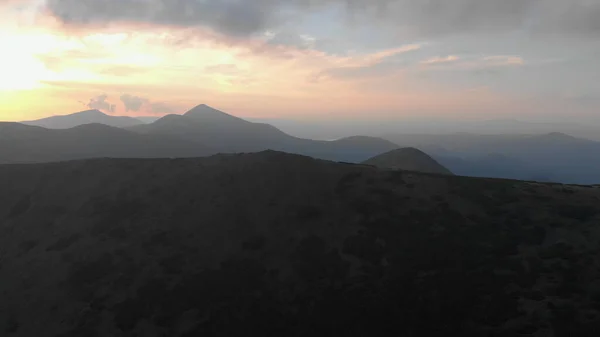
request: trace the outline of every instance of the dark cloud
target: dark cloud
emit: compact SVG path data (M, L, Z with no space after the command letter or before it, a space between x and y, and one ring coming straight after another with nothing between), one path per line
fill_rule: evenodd
M128 94L124 94L120 96L121 103L122 102L123 103L127 112L132 111L136 112L140 111L143 105L149 102L149 100L145 98Z
M352 22L389 27L422 36L463 33L502 32L518 30L526 30L533 33L596 37L600 32L600 0L391 0L373 0L367 1L345 0L128 0L48 0L48 10L64 23L80 25L114 22L136 22L185 27L207 27L226 36L245 37L268 30L283 22L290 13L305 14L326 5L344 5ZM289 43L291 36L281 36L285 43Z
M95 109L110 112L114 112L116 108L116 106L106 101L109 97L105 94L95 97L90 99L86 106L90 108L91 109Z
M246 36L265 28L272 22L274 3L282 2L277 0L255 0L251 1L229 0L216 1L206 0L48 0L47 7L51 13L65 23L74 24L94 24L118 21L127 22L145 22L186 27L195 26L208 26L226 35L239 36Z

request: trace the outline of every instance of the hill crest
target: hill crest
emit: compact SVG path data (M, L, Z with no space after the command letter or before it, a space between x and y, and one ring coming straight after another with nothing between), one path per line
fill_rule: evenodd
M400 148L379 155L365 161L362 163L365 164L374 166L385 169L416 171L427 173L431 173L453 175L453 173L423 151L412 147L408 147L406 148Z

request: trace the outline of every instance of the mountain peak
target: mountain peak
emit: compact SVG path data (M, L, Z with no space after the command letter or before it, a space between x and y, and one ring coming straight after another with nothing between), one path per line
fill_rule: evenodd
M185 115L194 115L203 114L218 113L227 115L227 114L205 104L201 104L196 106L184 114Z
M78 112L71 115L73 115L90 116L108 116L108 115L99 110L95 109L90 109L92 110L87 110Z
M239 122L242 121L247 122L247 121L224 112L216 109L205 104L200 104L187 112L183 115L192 118L201 119L207 122L218 122L235 121Z

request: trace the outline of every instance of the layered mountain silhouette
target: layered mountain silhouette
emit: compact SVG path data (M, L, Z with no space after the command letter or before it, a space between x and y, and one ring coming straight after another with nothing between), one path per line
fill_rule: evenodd
M15 123L0 123L0 163L28 163L58 161L77 159L109 157L118 158L152 158L189 157L204 156L213 152L201 145L180 139L163 136L148 136L101 124L88 124L65 130L49 129Z
M377 337L400 336L430 337L453 336L595 336L600 322L600 291L599 252L600 192L598 188L474 178L379 169L370 166L335 163L272 151L250 154L233 154L181 160L151 159L103 159L31 165L0 165L0 335L26 337L88 336L372 336Z
M452 175L453 173L428 155L422 151L414 148L400 148L374 157L368 160L363 162L363 164L372 165L380 168L398 170L418 171L420 172L442 174Z
M560 132L554 132L536 135L481 135L466 133L461 133L446 135L402 134L388 135L384 137L400 146L420 148L456 174L463 175L511 178L527 180L537 177L544 177L554 181L565 183L588 184L600 182L600 142L574 137Z
M143 122L135 118L124 116L110 116L98 110L88 110L67 115L55 116L32 121L26 121L21 123L23 124L53 129L66 129L88 124L102 124L115 127L128 127L144 123Z
M14 123L4 123L0 141L9 137L15 141L0 143L0 163L39 162L102 157L127 157L136 158L159 157L179 157L202 156L219 153L237 153L276 150L311 156L317 158L337 161L358 162L365 160L377 154L396 149L397 145L379 138L356 136L333 141L318 141L293 137L268 124L254 123L225 113L205 105L200 105L182 115L168 115L150 124L138 124L131 127L119 129L98 123L81 125L70 129L50 129Z
M256 152L267 150L274 150L306 155L322 159L357 162L367 159L374 155L397 148L396 144L379 138L356 136L333 141L321 141L297 138L287 134L268 124L250 122L202 104L192 109L183 115L169 115L151 124L139 125L128 129L142 134L157 135L167 135L181 138L201 144L222 153Z
M181 153L200 153L204 154L257 152L267 150L274 150L311 156L315 158L356 163L402 147L413 147L425 152L440 164L455 174L482 177L490 177L583 184L600 183L600 143L558 132L535 135L480 135L468 133L460 133L447 135L403 134L387 135L383 138L360 136L343 138L333 141L312 140L294 137L268 124L251 122L231 115L203 104L192 109L183 115L169 115L147 124L128 117L109 116L97 111L88 111L65 116L59 116L37 121L49 128L63 128L72 125L82 126L91 122L98 124L115 125L154 141L148 143L159 144L162 139L168 139L164 149L155 153L165 157L178 157ZM35 141L18 145L4 144L0 145L7 154L0 161L6 163L14 159L36 161L61 160L79 158L63 153L71 153L70 149L61 150L56 143L57 154L52 155L36 149ZM83 141L78 152L85 152L85 158L99 157L111 152L81 149L87 143ZM185 143L185 150L166 151L174 140ZM132 157L147 157L150 149L138 155L130 151L122 151ZM25 136L33 129L13 128L12 133L24 132ZM103 137L97 133L96 143L101 144ZM114 144L108 134L104 144ZM19 153L18 148L27 150L23 154ZM194 145L200 150L189 151Z
M267 124L252 123L225 113L204 105L199 105L183 115L168 115L151 124L137 126L129 129L140 133L154 135L168 135L182 138L212 147L217 151L228 152L251 152L268 149L268 147L286 146L278 143L288 141L292 137Z

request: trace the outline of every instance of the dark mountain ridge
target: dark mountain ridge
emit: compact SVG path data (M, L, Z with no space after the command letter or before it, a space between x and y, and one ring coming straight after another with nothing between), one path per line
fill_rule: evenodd
M87 124L64 130L48 129L16 123L0 123L0 164L13 163L30 163L106 157L119 158L147 158L194 157L207 155L212 152L200 145L176 138L161 136L152 136L142 135L122 129L101 124Z
M600 325L600 272L594 266L600 264L600 188L381 170L363 165L345 165L271 151L252 154L227 155L190 159L102 159L34 165L0 165L0 335L12 337L119 336L372 336L377 337L400 336L431 337L454 336L595 336Z

